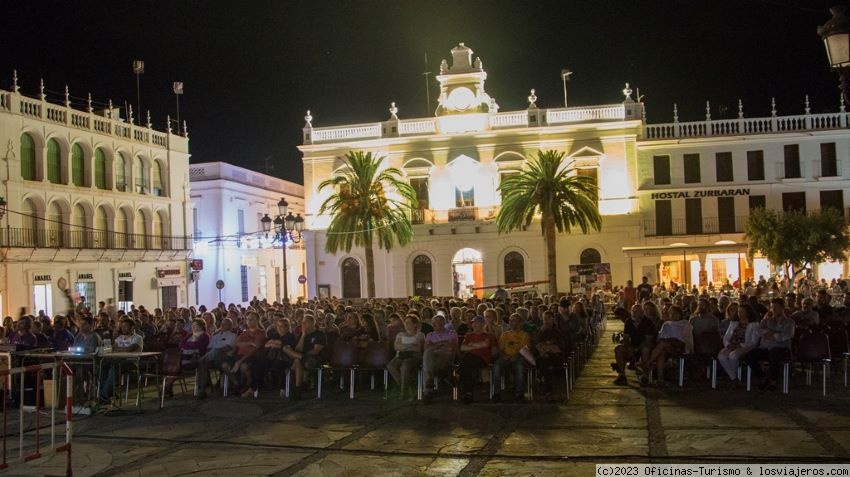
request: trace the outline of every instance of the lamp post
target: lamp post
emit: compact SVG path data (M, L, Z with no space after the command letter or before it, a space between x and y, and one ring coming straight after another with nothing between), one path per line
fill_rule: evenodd
M850 17L846 16L847 5L838 5L829 9L833 16L824 25L817 27L817 32L824 42L830 66L839 72L840 80L840 88L845 105L850 103Z
M561 76L563 84L564 102L564 107L566 108L568 107L567 96L567 82L569 78L573 73L570 69L561 69Z
M273 220L266 213L261 220L263 230L267 235L271 230L271 226L273 221L276 235L275 240L280 239L282 246L283 270L283 279L284 301L288 302L287 259L287 242L298 243L301 241L304 221L300 214L294 217L288 209L288 204L284 197L278 203L278 216Z

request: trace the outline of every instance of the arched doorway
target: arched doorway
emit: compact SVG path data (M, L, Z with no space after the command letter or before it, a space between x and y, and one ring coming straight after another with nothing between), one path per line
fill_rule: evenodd
M468 298L472 296L483 297L484 290L479 288L485 286L483 279L483 262L481 252L470 248L463 248L456 253L452 260L453 284L453 296L461 298Z
M426 255L419 255L414 258L412 267L413 281L413 295L427 297L433 296L432 267L432 260Z
M356 258L350 257L344 260L342 264L342 298L361 298L361 292L360 265Z

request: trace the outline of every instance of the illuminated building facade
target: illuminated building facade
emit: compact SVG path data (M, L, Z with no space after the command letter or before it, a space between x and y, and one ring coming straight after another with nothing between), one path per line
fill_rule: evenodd
M387 165L401 169L420 197L412 216L415 236L411 244L375 253L377 296L480 294L475 288L546 279L543 240L537 221L524 231L498 235L494 222L500 203L498 188L501 178L520 169L527 158L540 150L554 149L565 153L565 163L573 163L578 173L596 177L599 187L599 210L603 217L602 232L559 234L557 247L559 290L596 287L604 277L592 277L595 263L609 264L613 285L649 274L651 281L703 284L769 273L765 260L747 261L742 227L751 208L759 206L781 209L837 207L846 213L848 186L848 115L842 102L839 113L811 114L807 103L802 115L745 119L741 108L737 119L712 120L708 111L704 121L680 122L676 116L670 124L646 124L643 103L634 101L627 84L622 103L595 106L541 109L532 89L526 110L503 112L485 90L486 73L481 61L462 43L452 50L452 66L443 60L438 77L440 91L435 118L399 119L394 102L386 122L316 128L308 111L300 149L303 155L307 225L307 274L310 278L310 297L323 292L342 297L363 297L366 289L363 250L334 255L323 253L329 217L316 214L330 190L317 191L317 185L343 166L340 157L355 149L384 156ZM828 278L846 273L846 264L824 264L817 268L821 276ZM591 273L571 284L570 267L579 274Z
M283 274L281 241L275 239L275 231L264 234L261 219L267 214L272 218L278 215L278 202L284 197L292 214L304 214L304 201L303 186L222 162L195 163L190 166L191 214L193 225L194 258L199 268L191 285L197 298L193 304L203 304L209 307L219 302L246 304L255 297L273 302L282 300L285 274L288 295L292 301L306 294L306 286L298 282L298 277L305 272L303 243L289 243L287 254L287 273ZM219 290L216 285L220 280L224 286Z
M0 91L0 141L7 146L2 160L4 209L3 228L0 233L3 255L0 265L0 290L3 315L12 315L22 306L29 312L63 313L69 308L65 290L76 300L83 295L94 311L99 300L127 308L134 303L150 307L184 306L190 303L187 265L191 250L188 198L188 136L185 131L154 131L149 114L144 122L133 118L131 109L124 118L118 108L93 109L91 99L81 108L72 107L67 87L62 101L48 101L42 84L36 97L21 95L15 76L11 91Z

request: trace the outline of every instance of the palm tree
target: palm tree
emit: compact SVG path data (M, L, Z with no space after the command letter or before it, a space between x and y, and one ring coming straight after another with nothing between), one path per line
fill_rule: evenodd
M556 232L570 232L572 227L578 226L585 234L591 227L598 232L601 228L601 219L597 206L598 188L593 178L577 174L573 162L563 167L562 162L565 153L552 150L537 152L537 156L529 160L525 168L518 174L508 176L503 179L499 187L502 197L502 204L495 222L500 234L527 227L538 212L541 216L541 227L547 254L547 276L549 283L549 294L557 297Z
M365 247L367 280L367 293L369 298L375 298L373 237L377 237L379 247L389 251L396 241L403 246L412 240L413 232L408 212L416 201L416 193L410 185L402 180L402 172L395 168L380 169L383 158L359 151L350 151L343 159L347 167L334 177L319 184L318 191L330 186L336 191L320 205L319 215L329 213L332 218L327 230L326 252L333 254L340 250L350 252L353 245Z

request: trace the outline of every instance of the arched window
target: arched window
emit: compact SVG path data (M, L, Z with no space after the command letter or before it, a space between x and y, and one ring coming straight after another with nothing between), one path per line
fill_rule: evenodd
M50 247L58 248L63 246L63 214L60 206L57 202L53 202L48 206L47 213L47 221L46 225L47 235L47 246Z
M48 181L54 184L62 184L61 163L61 149L59 143L54 139L50 139L47 144L47 156L46 160L47 172L47 177Z
M159 161L153 160L151 169L152 189L153 195L158 196L163 196L163 188L161 171L161 167Z
M118 153L115 160L114 164L115 170L115 186L116 190L121 191L126 191L126 164L127 164L125 155L122 153Z
M592 248L588 248L583 250L580 256L580 264L590 264L601 263L601 255L598 250Z
M134 222L134 233L133 248L142 249L146 248L146 220L144 212L141 210L137 210Z
M77 248L88 248L88 243L87 236L89 231L86 226L86 212L83 206L78 204L73 207L71 217L71 246Z
M135 188L135 192L140 194L144 194L147 185L145 179L144 170L144 166L143 162L140 157L135 157L133 161L133 172Z
M342 298L361 298L360 263L354 258L349 257L343 261L342 268Z
M94 177L95 187L99 189L106 189L106 156L102 149L98 148L95 152L94 161Z
M109 248L108 219L105 209L102 206L95 209L93 225L94 230L92 232L92 248Z
M21 134L20 143L21 174L22 180L37 180L36 175L36 163L35 144L33 138L28 133Z
M72 148L72 184L79 187L83 187L87 184L85 184L84 152L80 144L74 144Z
M162 249L162 240L163 226L162 219L159 213L153 213L153 227L151 239L151 248L158 249Z
M128 218L125 209L118 209L116 214L115 229L115 248L127 248L129 243L128 238Z
M425 255L419 255L414 258L412 271L414 286L413 294L417 296L424 296L428 297L433 296L432 267L431 259Z
M32 200L28 199L22 203L22 236L16 241L14 236L12 246L31 247L37 247L42 245L39 239L39 226L40 222L37 215L38 213L35 205Z
M513 251L505 255L504 263L505 284L522 283L525 281L524 270L524 258L520 253Z

